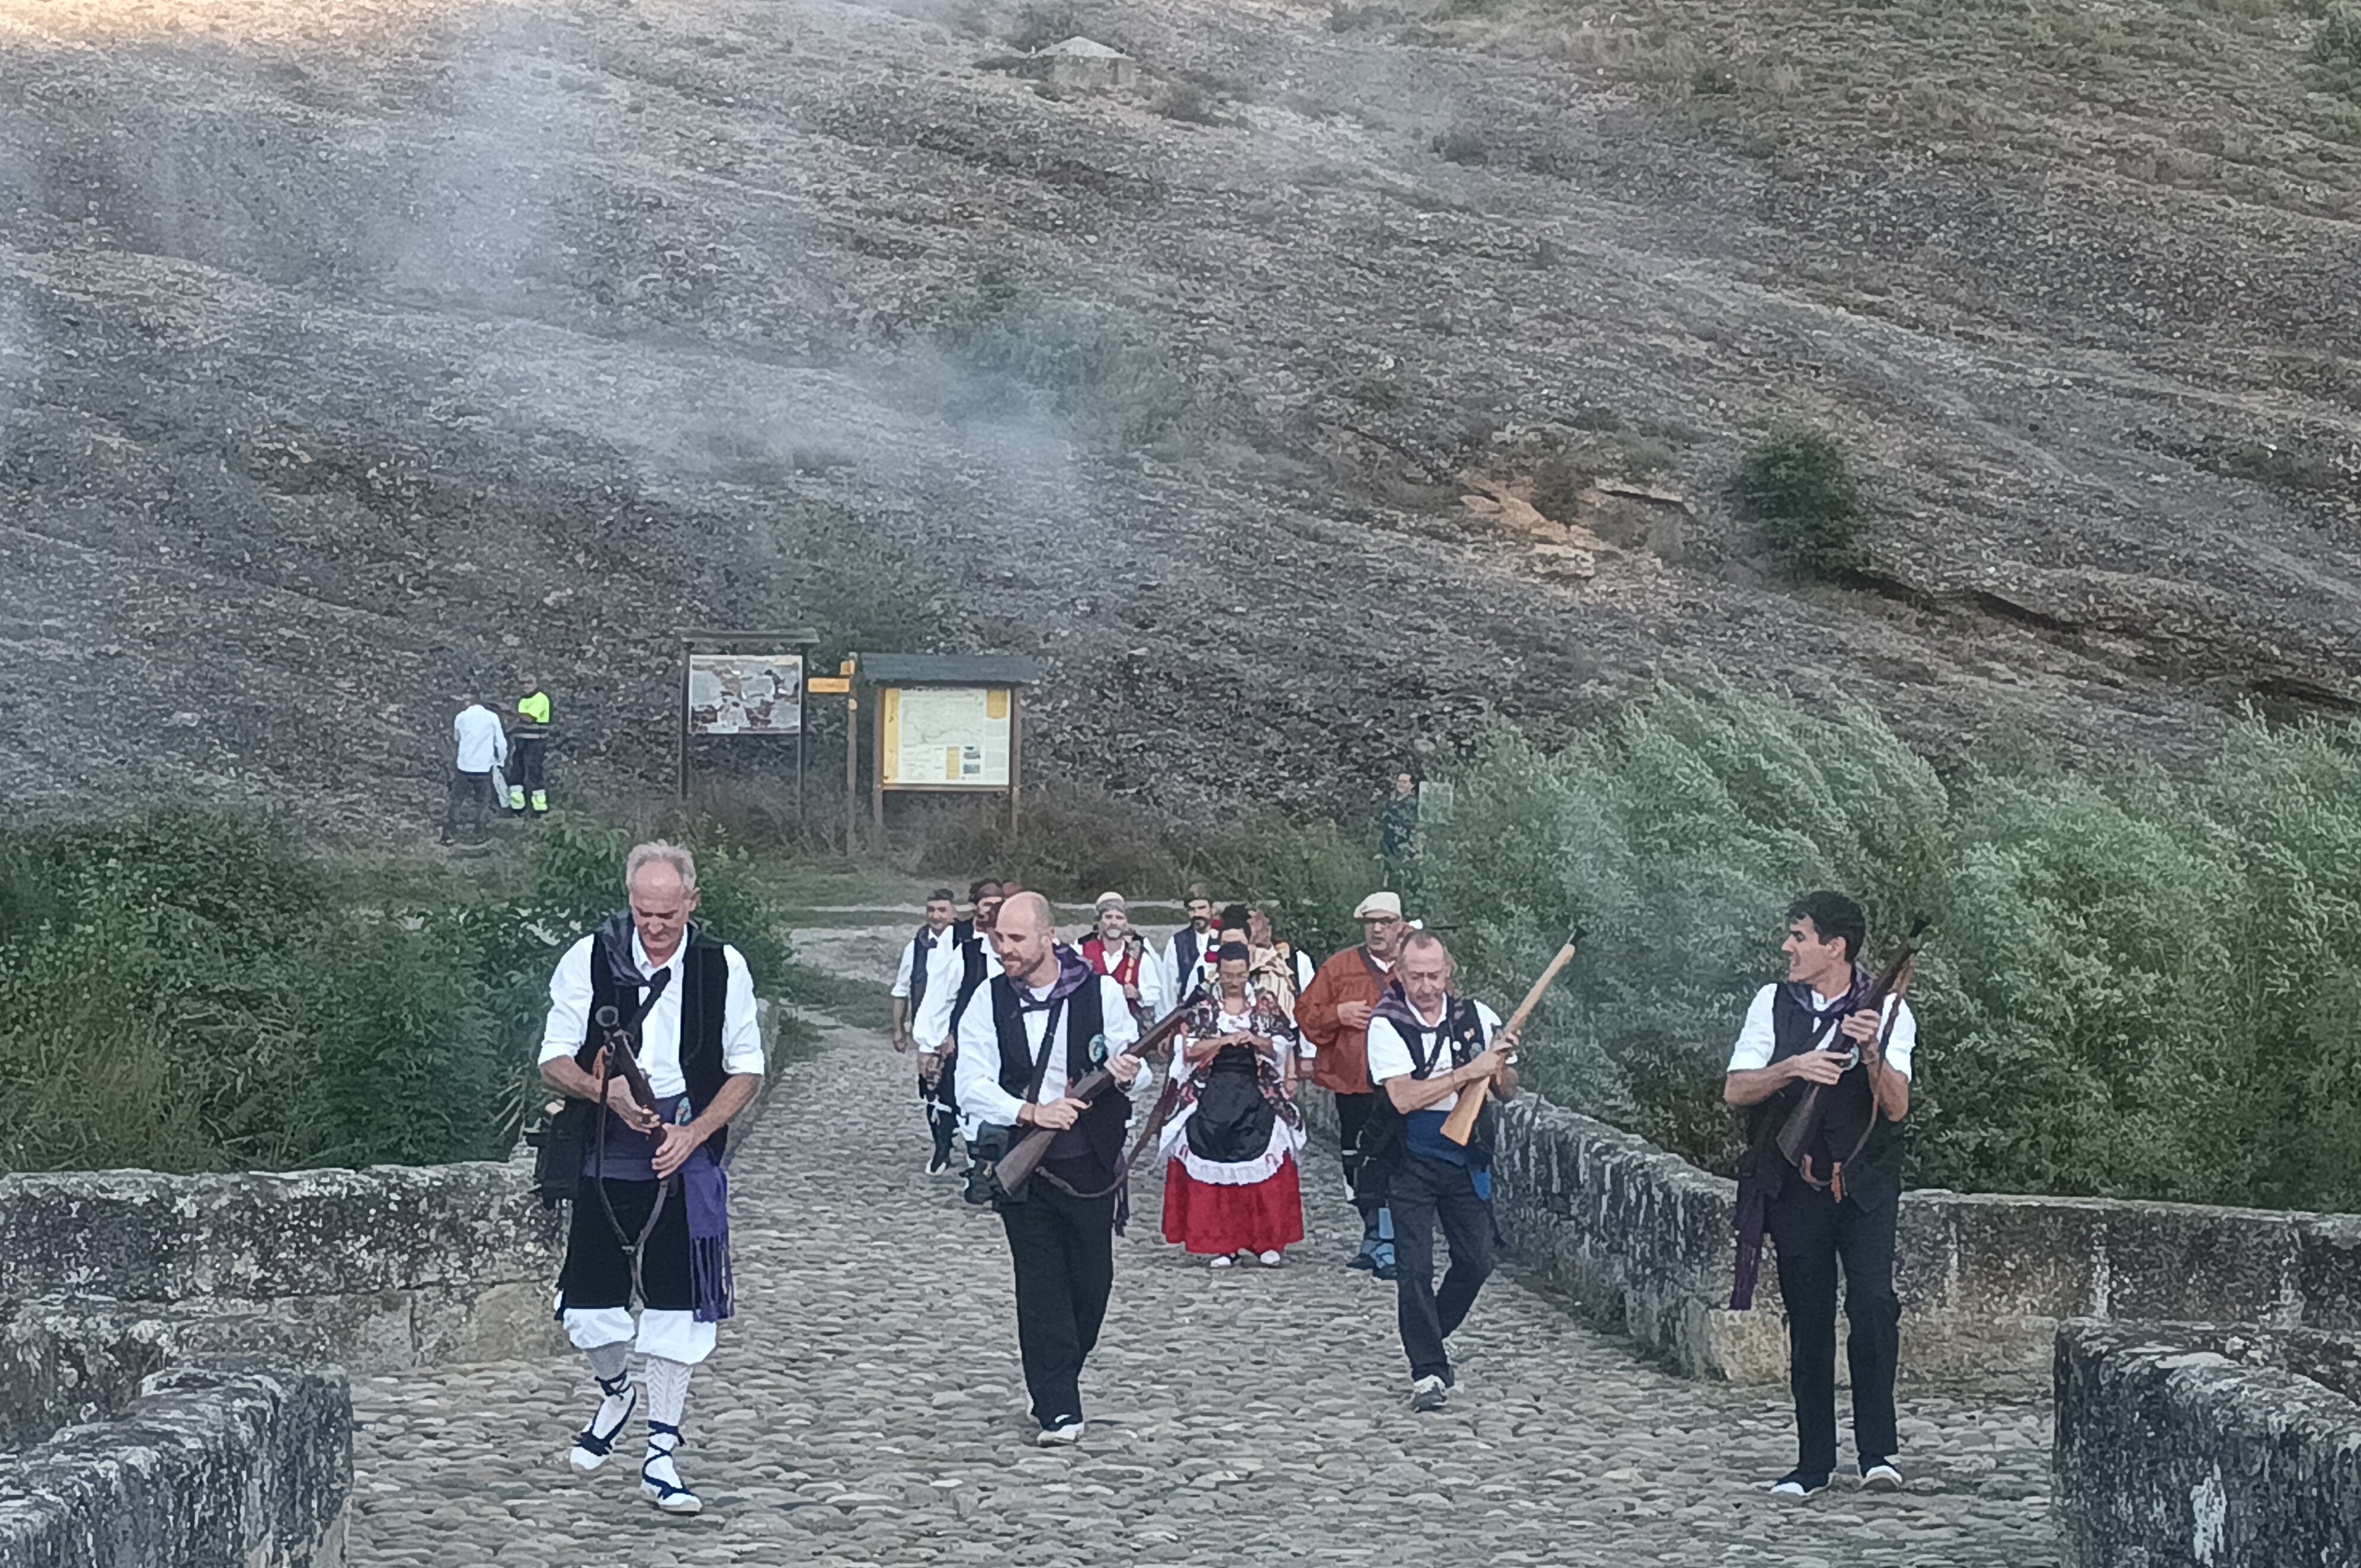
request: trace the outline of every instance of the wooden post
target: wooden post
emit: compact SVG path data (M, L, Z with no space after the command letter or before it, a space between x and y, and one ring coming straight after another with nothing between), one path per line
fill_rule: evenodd
M1009 833L1013 839L1017 829L1020 815L1022 746L1022 687L1013 684L1010 688L1010 737L1008 816Z
M878 708L871 722L875 742L874 770L872 784L873 844L882 849L884 842L884 786L886 753L886 727L884 721L884 696L881 694L878 699Z
M690 730L689 724L692 642L685 640L682 644L679 697L678 730L676 744L676 791L678 798L685 801L688 795L688 768L687 756Z
M855 853L856 815L861 706L859 696L859 685L857 679L847 695L845 751L844 823L846 854L849 859Z

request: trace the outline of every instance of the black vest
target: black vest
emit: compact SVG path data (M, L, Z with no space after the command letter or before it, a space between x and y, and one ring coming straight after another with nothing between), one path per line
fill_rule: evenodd
M984 946L989 938L972 936L960 942L958 948L962 963L961 978L956 992L946 1031L946 1038L956 1046L961 1018L970 1002L987 978Z
M1820 1135L1809 1153L1816 1177L1825 1179L1836 1162L1842 1159L1845 1196L1865 1209L1898 1197L1902 1188L1905 1145L1901 1124L1878 1114L1866 1065L1857 1063L1827 1090ZM1775 1197L1789 1179L1801 1179L1776 1152L1775 1136L1806 1086L1795 1081L1752 1109L1748 1132L1756 1168L1749 1173ZM1816 1027L1810 1013L1787 983L1774 987L1773 1006L1773 1063L1815 1047ZM1841 1039L1840 1030L1823 1024L1833 1039Z
M708 936L702 927L692 925L685 940L686 951L678 981L681 992L680 1065L692 1113L700 1113L710 1103L727 1077L722 1043L728 983L728 967L722 944ZM598 945L610 939L603 930L591 954L592 1002L583 1046L577 1051L577 1064L590 1071L605 1035L595 1021L600 1008L613 1004L624 1017L636 1011L645 992L618 982ZM707 1144L717 1161L726 1150L727 1128L717 1129ZM627 948L620 956L628 966L631 958ZM622 941L629 943L628 926Z
M1123 1142L1132 1111L1127 1095L1112 1090L1093 1101L1073 1128L1056 1134L1048 1159L1060 1164L1088 1163L1101 1180L1112 1179L1123 1159ZM1000 1053L998 1081L1004 1091L1021 1101L1027 1099L1035 1071L1035 1048L1029 1043L1016 983L1005 974L992 978L990 993ZM1067 1083L1070 1089L1104 1063L1093 1059L1093 1043L1104 1036L1103 978L1093 974L1063 1000L1057 1024L1062 1036Z
M1196 999L1202 991L1203 977L1200 967L1205 944L1217 938L1214 934L1201 935L1191 927L1184 927L1172 938L1172 948L1175 958L1175 975L1180 994L1175 999L1177 1004L1184 1004Z
M929 927L921 925L912 939L910 988L907 1000L909 1018L916 1020L922 1007L928 981L934 934ZM950 928L955 945L960 939L956 923Z
M1465 1066L1487 1048L1481 1016L1473 999L1452 995L1440 1025L1436 1058L1422 1067L1418 1060L1419 1042L1414 1036L1406 1038L1412 1058L1412 1078L1422 1080L1430 1079L1436 1070ZM1480 1093L1485 1097L1467 1146L1478 1157L1474 1163L1488 1166L1496 1143L1497 1107L1487 1084L1462 1090L1461 1093ZM1380 1084L1378 1093L1390 1103ZM1449 1062L1444 1060L1447 1044Z

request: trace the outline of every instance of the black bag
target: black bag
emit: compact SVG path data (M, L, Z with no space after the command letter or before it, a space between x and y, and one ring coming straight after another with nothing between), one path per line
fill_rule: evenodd
M570 1098L537 1131L528 1131L526 1139L536 1146L533 1190L544 1209L578 1197L592 1103Z
M979 1206L1006 1201L1018 1201L1006 1192L997 1178L997 1161L1007 1154L1016 1129L1004 1124L979 1125L974 1135L966 1140L972 1161L965 1174L962 1195L966 1202Z

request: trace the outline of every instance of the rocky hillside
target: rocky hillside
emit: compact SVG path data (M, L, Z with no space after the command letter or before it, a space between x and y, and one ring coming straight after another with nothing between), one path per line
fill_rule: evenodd
M800 0L0 0L0 796L23 806L162 786L309 796L407 832L436 796L451 698L544 674L576 739L568 765L620 793L668 781L673 628L813 619L837 641L1039 653L1049 666L1032 744L1040 767L1183 807L1211 784L1212 749L1244 762L1248 793L1324 803L1494 713L1564 724L1665 671L1706 666L1872 700L1941 755L2002 722L2101 751L2185 751L2241 702L2286 712L2355 709L2361 520L2361 109L2304 15L2268 0L1843 5L1463 0L1389 7L1252 0L1141 0L1073 7ZM1745 443L1780 420L1839 433L1873 502L1870 564L1844 584L1797 585L1752 555L1722 488ZM1107 90L1050 82L1025 51L1072 30L1130 51L1139 80Z

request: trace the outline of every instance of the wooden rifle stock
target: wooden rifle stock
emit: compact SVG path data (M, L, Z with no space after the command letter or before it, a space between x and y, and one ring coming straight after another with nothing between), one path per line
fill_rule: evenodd
M1828 1085L1808 1084L1781 1126L1775 1142L1779 1154L1791 1167L1801 1169L1826 1116ZM1899 950L1862 997L1835 1020L1828 1037L1840 1040L1842 1022L1854 1012L1883 1009L1886 1001L1905 987L1928 920L1921 916L1916 918ZM1890 1036L1892 1020L1885 1023L1885 1033Z
M1019 1190L1045 1157L1057 1130L1040 1126L1020 1127L1008 1150L995 1164L1001 1188L1013 1195ZM1188 1008L1179 1006L1154 1025L1137 1041L1119 1053L1145 1059L1150 1053L1165 1047L1184 1024ZM1102 1065L1068 1087L1063 1097L1093 1102L1115 1082L1111 1072Z
M1519 1033L1561 971L1575 956L1585 933L1577 927L1538 978L1503 1027L1502 1033ZM1463 1091L1441 1128L1444 1136L1455 1145L1466 1146L1472 1136L1480 1113L1492 1090L1490 1080L1479 1090Z

